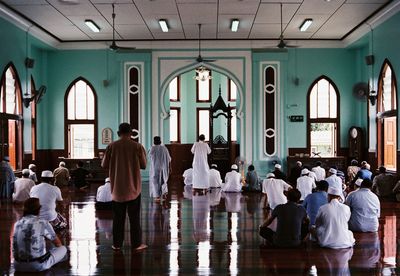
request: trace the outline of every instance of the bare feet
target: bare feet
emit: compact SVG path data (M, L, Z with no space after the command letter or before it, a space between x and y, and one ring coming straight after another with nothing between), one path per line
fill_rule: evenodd
M148 246L145 244L141 244L141 245L137 247L132 249L132 250L137 251L143 250L147 248Z

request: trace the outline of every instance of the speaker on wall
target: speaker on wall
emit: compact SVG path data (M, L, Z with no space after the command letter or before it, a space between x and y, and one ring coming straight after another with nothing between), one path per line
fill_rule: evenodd
M33 68L34 66L34 59L32 59L28 57L25 59L25 64L27 68Z
M367 65L373 65L374 63L374 55L367 55L369 56L365 56L365 61Z

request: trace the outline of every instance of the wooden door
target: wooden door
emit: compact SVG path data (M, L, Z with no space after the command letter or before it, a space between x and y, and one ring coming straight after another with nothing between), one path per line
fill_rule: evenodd
M17 140L16 129L17 131L16 125L16 121L12 120L8 120L8 153L10 160L10 166L15 170L17 167Z
M8 156L8 120L6 119L0 119L0 156L1 160L4 156Z
M388 169L395 170L396 168L396 143L397 139L396 130L396 117L390 117L388 118L384 118L384 146L383 144L384 150L384 166Z

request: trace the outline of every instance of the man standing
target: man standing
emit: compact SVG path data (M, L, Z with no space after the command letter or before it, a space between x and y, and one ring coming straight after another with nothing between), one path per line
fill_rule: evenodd
M21 202L21 203L28 199L30 196L30 192L31 188L35 186L35 185L34 181L29 178L29 169L26 169L22 170L22 178L18 178L15 182L14 187L14 192L12 196L14 202Z
M59 187L66 186L68 186L68 184L70 177L69 170L64 166L66 166L65 162L61 161L59 164L59 167L55 169L53 173L55 181L55 183L54 184Z
M155 201L160 201L161 197L165 200L168 192L168 183L169 173L171 158L167 148L161 144L161 138L158 136L154 136L154 146L152 146L149 152L150 166L149 187L150 193L150 197L154 198Z
M67 247L63 246L60 240L55 233L52 227L47 220L40 219L38 216L41 208L40 202L38 198L29 198L24 202L23 217L15 223L13 235L13 246L12 248L14 260L14 266L16 271L31 272L43 271L48 269L57 263L66 260ZM47 251L46 248L46 240L53 242L54 247Z
M372 183L368 178L362 181L360 189L349 194L346 200L346 204L350 207L351 212L351 216L349 222L349 229L353 231L362 232L374 232L378 231L379 223L378 219L380 216L380 202L377 196L371 191Z
M145 249L148 245L142 244L142 232L140 224L141 196L141 192L142 188L140 170L146 168L146 154L145 150L141 144L134 141L131 138L132 131L129 123L121 123L118 132L119 139L113 142L107 146L104 157L102 161L102 167L108 171L111 183L113 218L113 244L112 248L115 250L120 250L123 244L124 238L124 230L126 213L128 213L130 225L130 229L131 245L132 249L137 250Z
M205 137L202 133L199 137L199 141L195 143L192 147L191 151L194 155L192 166L193 168L193 189L206 190L209 188L209 167L207 159L207 155L211 153L211 150L209 146L205 141Z
M0 198L2 198L6 199L11 198L13 191L14 187L14 183L16 179L13 171L9 163L10 160L8 156L3 156L3 160L0 164Z

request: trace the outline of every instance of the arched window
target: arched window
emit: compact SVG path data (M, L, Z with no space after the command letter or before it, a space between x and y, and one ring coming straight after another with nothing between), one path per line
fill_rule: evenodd
M68 151L68 157L77 159L84 158L94 158L97 154L97 98L93 87L88 81L81 77L71 83L67 90L65 101L65 116L66 138L65 136L66 147Z
M378 146L377 150L378 164L385 166L388 170L396 170L397 134L397 93L395 73L394 74L393 68L388 60L385 60L381 69L378 85L378 100L377 107L378 115L377 132L378 136L377 138Z
M6 156L10 156L10 165L14 170L22 168L22 151L23 153L22 144L22 116L21 87L18 75L14 65L11 63L6 66L1 78L0 101L0 157Z
M321 156L328 157L336 156L339 148L339 121L338 117L339 111L339 93L334 83L329 78L322 76L313 82L313 83L310 87L308 94L308 132L307 147L312 157L316 154Z

